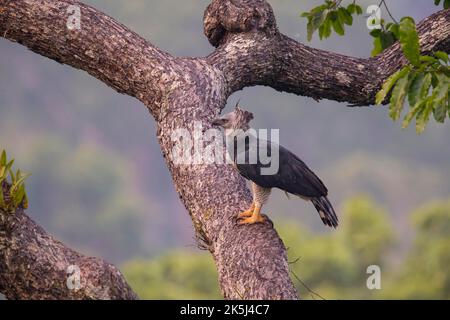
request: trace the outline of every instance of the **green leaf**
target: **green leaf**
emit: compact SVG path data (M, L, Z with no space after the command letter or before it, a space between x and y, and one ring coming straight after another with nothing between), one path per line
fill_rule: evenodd
M10 193L13 194L17 191L20 186L31 174L20 175L20 170L16 177L17 179L17 180L12 186L10 190Z
M370 32L370 35L375 38L373 43L374 47L371 54L374 56L380 53L393 44L398 40L399 26L398 24L388 23L385 28L381 29L375 29Z
M446 63L449 61L449 57L448 54L442 51L438 51L433 54L439 59Z
M329 18L327 16L319 28L319 37L322 41L323 38L328 38L331 34L331 22Z
M335 32L339 35L344 35L345 33L342 21L338 18L334 20L332 20L332 26Z
M353 22L353 18L349 12L345 8L341 7L338 10L338 15L340 19L343 23L348 25L351 26Z
M434 3L436 6L439 5L441 0L434 0Z
M411 64L415 66L420 66L420 52L419 41L414 20L410 17L405 17L401 19L399 27L399 40L401 44L402 48L404 54Z
M0 185L3 180L4 180L5 176L4 176L6 172L7 172L6 167L2 167L4 166L0 167Z
M447 106L445 103L441 103L436 105L433 111L433 114L436 121L440 123L444 123L446 116L447 110Z
M436 74L437 73L432 73L432 85L433 87L437 87L438 86L439 80Z
M400 36L399 35L399 24L395 23L392 23L387 29L388 31L392 33L396 40L398 40Z
M17 208L19 206L23 199L25 194L25 187L22 183L22 185L18 187L17 191L14 195L14 206Z
M5 166L6 164L7 159L6 152L4 149L1 154L0 160L0 164L1 166Z
M332 21L336 20L337 18L338 20L338 15L336 10L330 10L327 14L327 18L328 18Z
M371 30L369 34L373 37L376 38L380 37L380 36L382 32L382 30L380 29L375 29Z
M414 106L417 102L419 100L420 94L420 90L423 84L424 79L426 74L422 73L417 73L413 71L410 74L411 79L411 83L408 90L408 101L410 106Z
M11 169L14 162L14 159L12 159L6 164L5 169L7 170Z
M420 61L423 62L428 63L430 64L438 62L436 61L438 60L433 57L429 56L420 56Z
M319 11L314 13L308 18L307 31L307 37L308 41L311 41L314 33L320 26L323 22L325 18L325 14L324 11Z
M323 36L324 38L328 38L331 34L331 23L330 19L325 19L325 20L322 25L323 27Z
M26 193L26 189L25 192L23 200L23 208L26 209L28 208L28 198Z
M300 17L304 17L308 19L307 28L307 37L308 41L311 41L313 35L316 30L319 29L325 19L328 9L334 3L329 3L315 7L309 12L303 12Z
M371 52L372 57L377 55L383 51L383 49L380 38L378 37L376 38L374 38L373 44L373 48Z
M31 176L31 174L29 173L25 174L21 174L21 175L18 179L16 183L19 185L23 183L27 178Z
M380 91L376 94L376 104L381 104L385 99L387 95L391 90L394 85L399 79L404 77L409 73L410 69L410 67L406 66L393 74L384 82L382 87Z
M356 5L352 3L353 4L349 4L347 7L347 11L351 14L357 13L356 12Z
M450 88L450 79L445 76L441 74L437 73L436 74L437 83L434 87L432 95L432 98L435 103L439 103L446 99L448 95L448 92Z
M449 92L447 97L448 101L447 99L447 106L449 118L450 116L450 92Z
M444 9L446 9L450 8L450 0L445 0L444 5Z
M5 204L4 199L3 190L4 189L0 187L0 208L3 208Z
M433 108L434 106L433 113L434 117L437 122L442 123L445 121L449 101L448 98L449 98L450 82L449 78L442 74L436 73L437 83L433 90L432 97L431 95L432 102Z
M433 105L431 100L427 100L424 108L422 108L416 118L416 132L420 134L421 133L423 132L429 120L430 115L433 108Z
M402 129L404 129L409 126L410 123L414 117L415 117L425 104L426 102L426 100L422 100L412 107L408 113L404 118L403 122L402 123Z
M356 5L356 12L359 16L360 15L363 13L362 7L358 5Z
M382 32L380 35L381 45L383 50L390 47L394 42L395 44L396 39L393 33L389 32Z
M399 119L401 112L403 108L405 99L410 81L409 77L406 76L399 79L393 89L390 101L389 116L395 121Z
M414 106L418 103L417 102L423 99L428 95L429 89L431 85L431 74L429 73L423 74L425 73L418 73L414 78L411 83L410 88L409 86L408 98L410 106Z

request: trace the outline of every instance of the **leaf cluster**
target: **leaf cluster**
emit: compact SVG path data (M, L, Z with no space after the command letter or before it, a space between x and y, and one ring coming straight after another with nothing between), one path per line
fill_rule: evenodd
M385 81L381 89L376 96L376 104L384 103L389 93L389 115L395 122L400 118L406 99L411 107L403 119L402 128L406 128L415 117L416 121L416 131L419 133L423 132L432 114L437 122L443 123L448 115L450 118L450 103L449 99L450 79L449 57L447 53L440 51L435 52L433 55L421 55L418 37L414 20L409 17L404 17L400 22L395 32L398 38L402 48L404 56L408 59L409 64L404 67L393 74Z
M0 209L8 213L14 213L21 204L23 208L28 208L28 200L25 187L25 179L31 175L22 173L19 168L14 174L12 167L14 163L14 159L8 160L7 155L5 150L3 150L0 157Z
M313 8L308 12L303 12L300 16L308 19L307 28L307 35L308 41L311 41L313 35L318 29L319 39L329 38L333 31L339 35L343 36L345 33L345 25L350 26L353 24L353 15L357 14L358 15L362 14L362 8L358 5L354 3L350 4L346 7L340 5L341 1L336 1L326 0L324 4Z

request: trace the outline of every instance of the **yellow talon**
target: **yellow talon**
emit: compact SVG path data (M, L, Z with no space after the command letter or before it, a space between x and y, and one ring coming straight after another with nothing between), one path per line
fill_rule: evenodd
M253 215L247 218L240 220L239 220L238 224L241 225L246 224L263 223L266 221L266 217L260 214L253 214Z
M253 202L251 206L251 207L245 211L242 212L237 215L237 217L238 219L245 218L249 217L253 215L253 212L255 208L255 204Z
M266 217L265 217L260 214L261 207L262 206L258 204L256 205L252 205L252 213L253 214L244 216L243 214L247 212L240 213L239 216L241 216L245 217L244 219L240 220L239 220L238 224L241 225L246 224L263 223L266 221Z

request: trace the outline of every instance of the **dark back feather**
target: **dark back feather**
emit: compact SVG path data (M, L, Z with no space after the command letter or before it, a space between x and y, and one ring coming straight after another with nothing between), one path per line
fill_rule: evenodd
M246 143L245 154L246 152L245 163L236 163L236 167L241 175L262 187L269 188L278 188L293 194L308 198L315 197L326 196L328 192L326 187L317 175L309 169L305 163L294 154L282 146L279 146L279 167L277 172L272 175L265 175L261 174L261 169L270 166L270 164L265 165L261 163L259 152L260 148L260 143L265 143L267 146L267 153L270 158L273 147L273 143L269 141L257 139L257 143L253 147L258 149L256 163L249 163L249 156L252 146ZM238 157L231 157L236 160Z

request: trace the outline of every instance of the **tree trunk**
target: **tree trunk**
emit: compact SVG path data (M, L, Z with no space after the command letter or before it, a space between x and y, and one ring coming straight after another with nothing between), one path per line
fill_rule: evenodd
M324 98L348 102L355 105L367 105L373 103L375 94L386 77L406 63L397 43L377 57L366 59L354 58L308 47L278 32L272 8L265 0L213 0L206 10L204 17L205 34L216 49L205 58L177 58L163 52L107 15L75 0L0 0L0 35L25 46L37 53L87 72L118 91L137 98L145 104L158 125L158 139L179 196L191 216L196 233L213 256L218 270L220 287L226 299L297 299L297 294L289 274L286 250L275 229L269 224L236 226L235 215L250 205L251 195L244 181L231 165L178 165L172 156L174 142L171 138L176 129L183 128L193 131L195 121L201 122L204 130L211 128L211 120L220 113L232 93L247 86L266 85L280 91L286 91L319 99ZM68 261L69 249L53 250L36 262L31 252L11 251L14 245L14 235L0 235L5 247L0 253L0 265L4 274L0 279L0 289L17 298L71 298L66 289L54 294L48 283L52 280L56 289L67 276L59 273L57 261ZM422 21L418 27L423 52L437 50L450 51L450 10L443 10ZM36 280L33 286L26 286L27 281L36 275L24 272L17 275L14 263L8 263L17 254L23 260L45 266L53 271ZM69 5L77 5L81 11L81 30L69 30L66 25ZM87 264L86 272L96 274L95 269L106 266L98 262ZM132 292L125 289L123 295L111 295L110 298L133 298ZM18 212L18 222L31 223L22 212ZM29 233L34 229L24 228L22 232ZM35 250L48 250L36 245ZM94 296L87 294L78 298Z
M13 214L0 210L0 292L10 299L137 299L136 295L128 285L118 269L102 260L97 258L83 256L56 240L33 221L20 208Z

